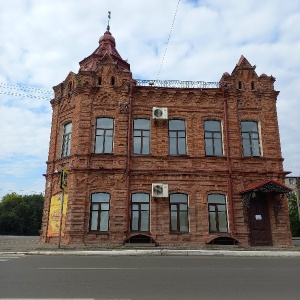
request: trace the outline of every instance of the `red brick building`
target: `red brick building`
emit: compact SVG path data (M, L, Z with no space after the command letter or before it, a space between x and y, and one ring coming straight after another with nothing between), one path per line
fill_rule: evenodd
M231 74L225 72L218 83L170 81L133 80L129 63L122 59L115 46L115 39L107 30L99 41L99 47L89 56L80 62L80 68L77 74L70 72L66 79L54 88L55 96L51 103L53 110L49 155L47 165L45 202L41 236L41 242L57 243L59 233L59 219L62 194L60 186L60 174L62 170L68 170L67 187L64 197L64 216L62 220L61 243L105 246L139 242L154 243L160 246L202 246L209 243L238 243L244 246L274 245L282 247L291 245L291 239L286 194L291 190L283 184L286 173L283 169L276 106L278 93L274 88L275 78L264 74L257 76L254 67L242 55Z

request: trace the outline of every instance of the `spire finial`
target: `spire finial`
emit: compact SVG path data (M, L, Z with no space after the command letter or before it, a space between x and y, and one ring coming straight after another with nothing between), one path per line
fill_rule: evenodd
M111 16L111 11L108 11L108 20L107 31L111 30L110 29L109 20L110 22Z

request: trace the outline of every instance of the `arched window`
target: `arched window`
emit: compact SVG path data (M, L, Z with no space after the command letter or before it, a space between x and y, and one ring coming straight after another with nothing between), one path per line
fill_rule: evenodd
M111 79L111 86L114 86L115 84L115 77L112 76Z
M68 85L68 92L71 92L72 90L72 82L69 82Z

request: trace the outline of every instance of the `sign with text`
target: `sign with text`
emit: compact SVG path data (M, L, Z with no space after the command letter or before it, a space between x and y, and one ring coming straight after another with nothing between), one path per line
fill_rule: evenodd
M49 216L47 237L59 237L60 221L61 203L63 194L61 193L54 195L51 199ZM65 225L66 215L68 200L68 196L65 192L64 197L63 211L62 222L62 231L61 236L64 236L64 231Z

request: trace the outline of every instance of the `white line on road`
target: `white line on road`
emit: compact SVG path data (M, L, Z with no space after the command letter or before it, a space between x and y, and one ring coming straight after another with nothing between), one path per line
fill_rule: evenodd
M146 268L103 268L86 268L82 267L82 268L77 267L79 268L73 267L75 268L39 268L39 270L187 270L191 268L189 268ZM200 267L198 268L192 268L193 269L210 270L225 269L223 268ZM252 270L255 268L242 268L238 270ZM227 268L230 269L238 269L236 268Z

